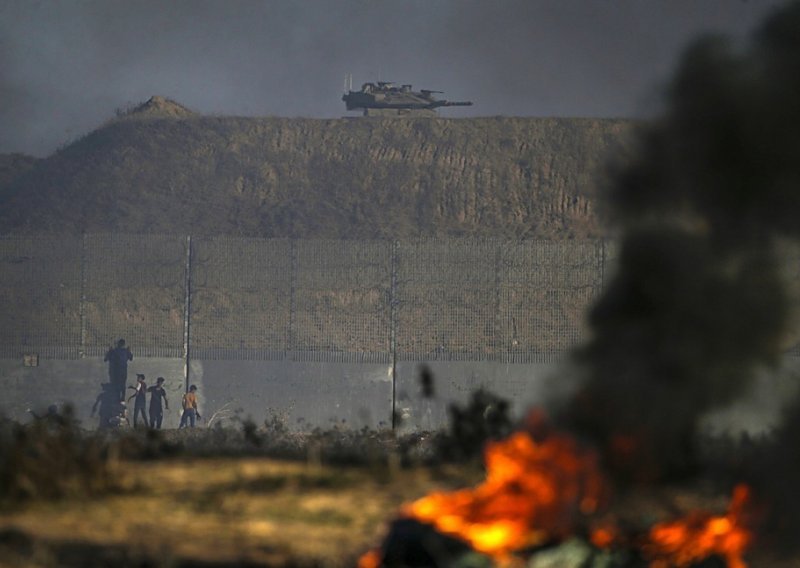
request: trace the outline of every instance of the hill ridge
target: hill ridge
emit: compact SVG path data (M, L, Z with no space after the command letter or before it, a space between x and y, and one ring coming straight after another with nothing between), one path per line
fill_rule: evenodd
M596 236L599 232L594 199L609 157L624 154L633 122L622 119L565 118L428 118L406 119L357 118L337 119L213 117L195 114L170 100L154 96L132 114L149 120L113 120L51 156L37 161L0 191L0 220L5 232L113 232L320 238L401 238L423 236L491 236L521 238L571 238Z

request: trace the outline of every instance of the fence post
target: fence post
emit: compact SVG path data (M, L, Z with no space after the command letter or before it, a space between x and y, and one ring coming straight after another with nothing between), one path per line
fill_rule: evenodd
M81 259L80 257L81 269L80 296L79 310L80 328L80 335L79 358L82 359L86 357L86 341L87 337L86 320L86 299L87 277L87 237L86 233L82 233L81 250Z
M290 281L289 285L290 289L289 308L289 319L288 340L287 351L293 351L297 350L295 347L295 322L296 300L296 292L298 265L298 258L297 247L295 238L290 238Z
M494 291L494 319L492 343L492 355L497 358L502 355L504 359L509 347L505 340L503 326L504 320L502 312L502 301L503 285L505 276L504 255L504 241L498 239L493 241L496 247L495 249L494 268L495 272Z
M184 304L184 319L183 342L184 375L185 389L188 393L190 382L190 330L191 308L191 291L192 251L192 238L190 234L186 239L185 277L184 284L184 291L185 295Z
M391 381L392 385L391 404L391 410L392 414L391 418L392 430L396 430L396 378L397 356L397 339L396 334L398 297L397 296L397 259L399 244L397 240L393 240L390 253L390 296L389 300L390 310L390 319L389 344L391 363Z

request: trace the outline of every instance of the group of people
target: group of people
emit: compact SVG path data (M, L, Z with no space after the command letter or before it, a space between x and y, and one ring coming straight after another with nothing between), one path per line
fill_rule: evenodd
M126 386L128 362L133 360L133 354L121 338L114 348L109 349L104 359L109 365L109 382L101 384L102 390L95 402L91 413L92 417L99 410L99 429L105 429L128 425L127 406L125 399L126 389L133 389L134 393L128 398L127 402L134 401L133 428L138 427L138 419L141 415L144 426L161 430L163 419L164 409L169 409L164 377L157 377L155 385L147 387L145 374L137 374L137 382L135 386ZM196 420L200 418L197 403L197 387L192 384L182 398L183 411L179 428L194 427ZM150 393L149 412L146 412L147 402L147 393Z
M165 379L162 377L158 377L155 385L148 387L145 381L145 374L137 374L137 385L129 387L135 391L128 401L134 400L133 426L137 427L137 421L140 414L144 424L148 425L148 416L145 410L147 392L151 393L149 409L149 426L152 428L161 429L163 418L164 408L169 409L166 391L163 386Z

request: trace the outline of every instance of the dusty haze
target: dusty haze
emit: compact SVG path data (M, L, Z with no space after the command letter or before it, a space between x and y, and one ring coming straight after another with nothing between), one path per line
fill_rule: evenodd
M340 99L345 73L352 73L355 84L380 78L445 91L446 98L474 100L474 107L444 111L446 116L573 116L620 117L648 115L658 103L659 81L672 69L682 48L699 33L722 32L740 39L779 2L772 0L627 0L587 2L583 0L482 2L477 0L403 1L366 0L238 1L181 0L124 2L117 0L71 2L0 0L0 153L20 152L41 156L97 127L118 109L158 94L178 100L198 112L231 115L333 118L346 114Z

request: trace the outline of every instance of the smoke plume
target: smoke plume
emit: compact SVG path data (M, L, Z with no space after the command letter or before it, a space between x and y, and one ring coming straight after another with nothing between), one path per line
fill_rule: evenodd
M607 192L608 212L620 232L621 250L615 277L590 315L592 340L576 355L586 374L586 382L571 405L569 420L603 447L617 473L647 479L690 473L696 464L694 442L700 416L743 395L757 369L780 361L789 324L789 306L776 259L776 244L800 235L800 5L796 2L771 15L743 48L722 37L704 37L687 49L668 88L664 113L641 132L637 158L617 174Z

